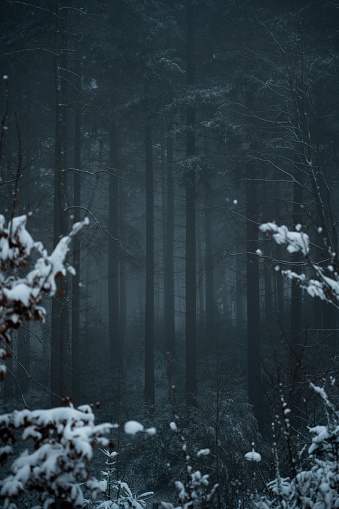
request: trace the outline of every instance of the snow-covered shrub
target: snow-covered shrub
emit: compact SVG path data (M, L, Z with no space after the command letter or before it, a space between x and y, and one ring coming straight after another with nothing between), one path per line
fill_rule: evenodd
M279 459L275 447L276 478L266 485L270 494L254 499L254 506L258 509L330 509L339 508L339 412L331 401L324 388L315 386L311 382L310 387L322 398L325 405L325 414L328 424L309 427L309 432L312 436L311 445L309 446L306 464L301 467L294 464L293 469L295 473L290 477L284 477L280 476ZM273 234L274 240L279 244L287 244L287 250L291 253L300 252L305 262L306 273L298 274L290 270L280 271L286 276L301 287L312 297L317 297L339 310L339 277L335 262L337 255L327 244L324 238L324 242L327 249L329 261L326 266L321 266L311 259L310 250L310 241L308 235L301 231L301 226L297 224L296 231L290 232L286 226L279 227L274 223L267 223L260 226L261 231Z
M76 409L71 406L51 409L30 411L26 409L6 414L0 416L0 436L4 444L0 449L0 457L2 461L12 454L17 435L16 430L21 431L21 439L28 442L29 447L14 460L10 468L10 473L0 481L0 494L4 501L3 508L13 508L17 506L13 503L28 491L34 491L38 493L41 507L46 508L52 505L58 499L70 503L74 507L82 507L84 500L82 488L79 483L83 483L93 497L100 493L102 487L98 481L88 474L87 462L93 458L93 445L109 446L109 440L103 436L113 427L108 424L95 425L93 412L87 404Z
M270 493L270 497L266 495L257 500L254 500L254 504L257 509L330 509L339 507L339 413L330 402L324 389L312 385L313 389L321 396L330 412L327 424L308 428L312 438L312 442L308 449L308 466L299 470L293 478L281 478L279 471L278 459L276 467L277 474L275 479L267 484L267 488Z
M84 501L82 485L88 489L90 496L94 497L101 491L102 485L89 474L87 462L92 459L94 445L109 446L109 440L103 436L112 428L110 424L95 425L93 412L89 406L82 406L76 409L70 403L69 406L47 410L17 410L0 416L0 438L2 442L0 449L0 462L4 463L14 451L14 445L18 437L27 442L27 449L18 455L0 482L0 495L3 500L3 509L14 509L21 496L27 496L27 490L38 495L39 503L36 507L48 508L57 504L66 503L73 507L82 507ZM3 362L9 355L8 345L10 344L12 332L20 327L25 320L44 321L46 312L41 303L43 295L54 296L57 290L56 279L60 276L65 276L67 271L74 272L72 268L66 268L65 259L73 236L87 223L86 219L74 225L71 233L61 239L50 256L40 242L35 242L26 229L27 216L13 217L7 226L4 216L0 215L0 361L0 379L2 380L6 372L6 368ZM37 255L34 263L33 256L34 251ZM34 268L27 268L31 262Z

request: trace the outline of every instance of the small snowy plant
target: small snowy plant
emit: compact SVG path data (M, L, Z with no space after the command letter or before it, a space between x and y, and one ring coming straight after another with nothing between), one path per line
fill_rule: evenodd
M107 468L101 473L104 479L100 482L101 494L103 495L94 502L87 500L86 505L94 509L127 509L131 508L136 509L144 509L146 505L146 500L153 496L154 492L147 492L140 495L134 495L127 483L116 479L116 470L115 466L117 457L117 452L113 451L113 452L106 449L101 449L106 458L105 464Z
M186 481L176 480L175 485L177 492L178 502L176 505L166 502L162 502L163 509L172 509L176 508L189 509L197 509L201 507L206 507L210 503L214 496L219 484L215 484L211 489L209 486L209 474L203 474L198 470L196 470L192 467L191 462L192 458L188 453L186 440L182 433L180 433L178 425L178 418L176 416L174 421L170 423L170 429L176 433L182 443L182 451L184 456L186 471ZM201 457L210 455L210 449L200 449L195 456L200 459Z
M16 457L10 466L8 475L3 475L0 484L0 493L3 509L15 509L18 501L22 502L28 490L38 495L39 503L34 507L46 509L53 506L67 504L71 507L80 508L84 504L83 485L87 488L91 497L95 497L101 490L101 484L89 474L87 462L92 458L94 445L109 447L109 440L104 436L111 428L110 424L95 425L93 412L89 406L82 406L76 409L70 403L69 406L47 410L17 410L0 416L0 438L2 442L0 449L0 462L4 463L15 451L14 445L19 437L27 443L27 449ZM4 216L0 215L0 377L1 381L7 372L4 362L10 355L11 333L22 325L25 320L44 321L46 312L41 303L43 295L54 296L57 290L56 279L60 276L65 276L67 271L74 273L74 269L65 267L65 260L72 238L88 221L86 219L74 225L71 233L61 239L50 256L40 242L35 242L26 229L28 216L13 217L7 225ZM33 253L37 254L35 264L32 260ZM33 268L27 269L31 262Z

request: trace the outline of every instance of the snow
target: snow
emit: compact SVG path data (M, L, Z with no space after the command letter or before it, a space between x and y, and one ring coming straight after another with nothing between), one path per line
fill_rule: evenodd
M245 458L247 461L254 462L260 462L261 460L261 455L253 450L252 451L245 454Z
M151 436L154 436L156 433L156 429L155 427L152 427L145 429L145 433Z
M209 455L211 451L210 450L209 448L204 448L206 449L200 449L197 454L197 457L204 456L205 456Z
M309 252L309 237L306 233L299 231L294 232L289 231L287 227L283 225L279 227L275 223L269 222L261 225L260 230L265 233L273 233L273 237L277 244L287 244L287 248L288 252L293 253L300 252L304 255L307 255Z
M20 302L25 305L24 306L28 307L30 302L31 288L24 283L18 283L17 285L10 289L6 289L6 288L3 289L3 293L6 297L7 299L12 300L19 302Z
M140 423L136 421L132 420L125 422L124 429L125 433L133 435L139 432L145 431L144 430L144 426Z
M175 422L170 422L170 426L171 430L176 432L177 430L177 426Z

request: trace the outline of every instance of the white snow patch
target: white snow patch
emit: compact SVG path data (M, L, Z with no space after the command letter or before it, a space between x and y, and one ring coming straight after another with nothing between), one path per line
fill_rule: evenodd
M210 449L208 448L204 448L206 449L200 449L197 454L197 457L204 456L206 456L210 454Z
M144 426L140 423L136 421L132 420L125 422L124 429L125 433L133 435L139 432L145 431L144 430Z
M254 451L249 452L245 454L245 458L247 461L254 462L260 462L261 460L261 455L253 450Z

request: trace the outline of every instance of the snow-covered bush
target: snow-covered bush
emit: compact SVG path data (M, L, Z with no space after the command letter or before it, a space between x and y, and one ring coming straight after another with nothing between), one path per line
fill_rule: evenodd
M18 499L28 491L34 491L39 494L40 507L47 508L54 504L56 499L67 502L74 507L82 507L84 501L83 490L79 483L83 483L93 498L101 491L102 485L88 474L87 462L93 458L93 445L109 446L109 440L103 436L113 427L108 424L95 425L93 412L87 404L76 409L71 406L51 409L30 411L26 409L6 414L0 416L0 436L4 444L0 449L0 459L3 461L12 454L17 435L16 430L21 431L21 439L28 442L29 446L25 451L20 453L11 466L9 475L5 476L0 482L0 493L4 500L3 508L13 508L17 506L13 501Z
M339 412L330 400L324 388L315 386L311 382L310 387L322 398L325 405L325 415L327 419L327 424L310 427L309 431L312 436L311 444L308 449L307 460L303 467L295 465L293 469L295 473L290 477L281 477L280 472L279 459L275 449L276 477L265 486L271 495L253 498L254 506L258 509L332 509L339 507ZM272 234L276 243L286 245L289 253L300 252L308 269L304 273L298 274L290 270L280 271L286 276L301 287L312 297L317 297L339 310L339 277L335 262L337 255L331 248L327 246L328 256L328 265L321 266L312 260L310 254L310 240L308 235L301 231L301 226L297 224L296 231L289 231L286 226L278 226L274 223L261 224L260 231Z
M257 509L330 509L339 507L339 412L333 406L323 388L316 387L311 384L313 388L322 398L328 410L328 424L309 428L309 432L312 436L312 442L308 450L308 467L300 469L293 478L284 478L280 477L278 459L276 467L277 474L275 479L267 484L267 488L270 493L270 497L266 495L253 502Z
M112 428L110 424L95 425L93 412L89 406L82 406L76 409L70 403L69 406L47 410L17 410L0 416L0 438L2 442L0 449L0 462L3 463L15 452L14 445L18 438L27 442L27 450L20 452L0 482L0 495L3 500L3 509L14 509L21 496L27 496L27 491L35 492L40 502L37 506L46 509L59 503L66 503L73 507L82 507L84 501L83 486L87 488L91 497L95 497L101 490L101 484L89 474L87 462L92 459L94 445L109 447L109 440L103 436ZM44 321L46 312L41 303L43 295L54 296L57 289L56 279L60 276L65 276L67 271L74 272L71 267L66 268L65 260L72 238L88 221L86 219L74 225L71 233L61 239L50 256L40 242L35 242L26 229L28 216L13 217L7 226L4 216L0 215L0 361L0 379L2 380L6 372L4 362L9 355L9 347L12 332L20 327L25 320Z

